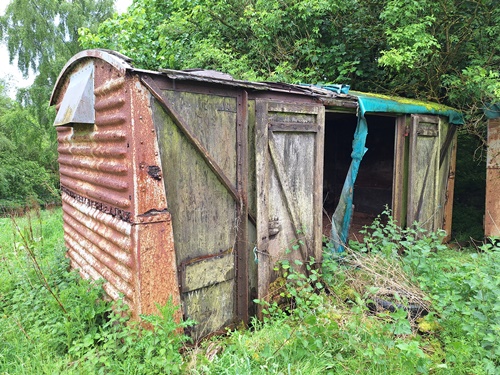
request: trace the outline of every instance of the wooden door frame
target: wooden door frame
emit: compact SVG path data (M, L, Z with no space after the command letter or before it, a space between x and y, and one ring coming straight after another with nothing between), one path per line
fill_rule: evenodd
M257 99L255 107L256 112L255 141L256 163L257 184L256 188L257 194L257 244L256 249L258 256L258 298L265 301L268 296L269 286L271 281L272 261L269 251L269 239L270 235L268 214L269 210L269 164L273 163L279 181L285 196L285 203L292 219L293 225L297 226L296 211L293 206L293 199L287 195L287 183L284 177L282 162L277 152L272 131L312 132L316 133L314 145L314 158L315 162L313 175L314 180L313 197L313 228L311 229L312 241L311 245L312 251L305 250L307 256L313 256L317 262L321 262L322 252L322 201L325 111L323 105L312 103L308 104L272 101L263 99ZM316 127L309 124L303 124L275 123L267 119L270 112L297 113L316 115ZM262 318L262 306L258 307L258 315Z

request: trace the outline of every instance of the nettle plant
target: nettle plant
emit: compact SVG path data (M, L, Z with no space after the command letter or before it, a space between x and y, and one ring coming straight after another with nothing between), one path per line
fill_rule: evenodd
M314 257L310 257L308 261L304 261L299 259L290 260L286 259L281 260L276 263L274 270L278 275L277 279L270 285L269 296L269 301L255 299L254 302L263 306L262 312L264 315L264 322L280 317L292 316L302 318L311 310L320 309L324 302L323 297L320 293L324 288L321 271L318 266L318 263ZM285 254L289 254L300 251L300 246L304 244L300 238L295 243L285 250ZM303 232L298 232L299 235Z

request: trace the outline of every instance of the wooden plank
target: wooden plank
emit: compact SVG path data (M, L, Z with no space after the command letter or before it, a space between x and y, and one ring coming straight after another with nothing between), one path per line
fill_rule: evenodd
M270 101L268 104L268 112L296 113L297 114L312 114L316 115L320 112L320 108L324 108L324 107L316 105L310 105L299 103L296 104L292 103L274 102Z
M226 188L234 199L239 202L240 201L240 197L234 185L230 181L224 172L211 156L204 146L199 141L194 135L190 128L180 115L170 104L167 98L163 94L151 77L147 75L143 75L141 78L141 82L149 89L151 93L158 101L162 107L170 116L172 120L179 128L189 141L193 144L209 167L212 170L219 180Z
M275 169L276 175L281 186L282 191L287 209L291 219L291 222L294 232L297 233L302 230L300 216L296 201L292 195L292 188L286 175L284 163L279 154L275 139L273 133L269 132L268 134L270 155ZM306 242L302 241L299 244L301 253L302 261L306 262L311 254Z
M217 263L218 270L214 276L216 283L212 285L206 284L205 274L197 284L194 275L187 286L182 285L186 280L181 279L181 288L190 290L181 294L183 312L185 316L198 321L191 333L193 337L201 337L211 332L236 321L235 307L237 303L236 297L235 256L238 233L238 205L234 197L209 166L201 154L158 100L153 100L152 110L156 127L169 209L172 215L175 249L179 269L194 258L198 260L207 258L216 254L222 256L225 251L232 249L224 264ZM185 122L191 125L190 129L224 171L227 177L237 186L236 169L237 162L236 153L236 97L227 97L181 92L166 92L169 102L181 115ZM208 266L204 269L195 267L198 272L207 272ZM231 147L220 147L221 143Z
M236 167L238 193L241 198L238 210L238 224L236 246L236 271L237 275L236 284L236 315L238 320L248 324L249 293L248 286L248 256L247 245L248 241L247 226L247 221L249 217L248 202L248 136L247 132L248 126L248 95L246 91L242 90L237 97L237 125L236 129L237 147L237 169Z
M406 121L407 117L405 116L399 116L396 120L395 134L394 153L393 175L392 198L392 211L393 217L401 227L405 225L405 219L403 215L403 207L405 202L404 197L404 169L407 162L405 159L405 142L408 135L409 128Z
M313 215L313 251L314 257L318 265L321 263L323 250L322 243L323 235L322 231L323 215L323 184L324 162L324 144L325 122L325 109L322 105L318 111L316 119L317 127L318 130L315 139L315 155L314 178Z
M452 223L453 206L454 196L454 190L456 167L457 141L457 134L458 133L454 132L454 136L451 145L451 152L449 166L449 171L446 189L446 197L445 202L443 224L443 229L447 232L446 236L443 241L448 243L451 239ZM457 126L449 124L455 128Z
M268 143L268 125L267 121L268 105L267 101L255 100L256 111L255 120L255 126L256 190L257 195L256 199L257 217L257 245L255 250L257 255L258 267L258 283L257 298L260 300L267 300L268 296L268 292L271 276L271 260L268 252L269 242L269 219L268 215L269 185L269 176L267 166L269 158ZM257 305L257 316L262 320L262 304Z
M270 131L289 132L299 132L306 133L310 132L317 133L319 129L318 126L313 125L309 123L279 122L270 122L269 129Z
M235 274L234 259L232 248L222 253L213 254L212 256L205 256L182 263L180 267L181 291L184 293L214 285L234 278Z
M410 159L409 177L407 225L412 225L416 220L424 228L433 231L437 229L435 219L439 202L438 186L439 182L438 174L439 170L439 137L433 136L429 136L427 132L422 132L422 128L425 128L427 124L432 125L439 124L439 118L435 116L427 116L413 115L411 126Z
M189 329L190 335L194 342L198 342L204 337L229 325L234 322L234 301L232 297L234 293L235 285L234 278L227 281L183 294L183 306L185 311L185 315L195 320L198 324Z
M449 124L445 139L441 147L440 154L440 160L439 164L440 168L443 163L454 140L456 141L456 128L453 124Z
M500 237L500 118L488 119L488 145L486 165L486 184L485 205L484 226L485 236L489 236Z

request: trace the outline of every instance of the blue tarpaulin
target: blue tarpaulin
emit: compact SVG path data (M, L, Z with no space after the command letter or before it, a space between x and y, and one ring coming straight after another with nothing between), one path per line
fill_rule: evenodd
M484 109L484 112L487 118L492 119L496 118L500 118L500 103L494 103L496 104L491 104L487 105Z
M337 252L342 252L347 241L351 219L353 212L353 206L354 186L361 161L367 150L365 146L368 132L368 124L364 114L370 113L411 114L418 114L439 115L448 117L448 121L453 124L460 125L464 123L463 116L455 110L447 106L431 103L382 95L349 91L349 86L345 85L327 85L320 87L339 93L352 95L358 97L358 111L357 116L358 120L352 144L351 163L342 190L340 200L333 215L331 237Z

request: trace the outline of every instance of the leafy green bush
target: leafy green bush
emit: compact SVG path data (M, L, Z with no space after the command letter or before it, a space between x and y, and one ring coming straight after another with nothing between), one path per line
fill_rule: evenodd
M58 187L58 177L54 174L49 172L43 167L35 161L26 160L13 156L8 156L0 153L0 163L2 167L0 170L0 215L4 215L22 208L32 205L32 203L43 205L44 204L52 204L60 202Z
M492 240L475 249L465 249L461 251L455 251L442 244L443 233L428 233L416 226L404 229L398 227L388 211L383 213L387 218L378 217L371 226L366 229L363 244L354 244L357 250L374 253L380 253L387 257L398 258L407 274L417 281L425 292L429 295L437 322L441 328L439 339L443 343L446 363L456 369L455 373L497 374L500 370L500 277L500 247L498 241Z

